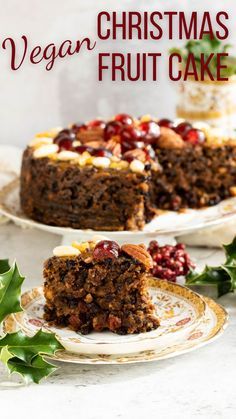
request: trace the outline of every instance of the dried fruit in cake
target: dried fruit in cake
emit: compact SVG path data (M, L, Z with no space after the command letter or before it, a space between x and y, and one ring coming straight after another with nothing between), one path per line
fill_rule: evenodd
M92 331L100 332L107 329L115 333L124 334L142 333L155 329L159 326L159 321L156 315L155 308L148 293L148 279L147 275L152 265L152 259L144 246L128 244L121 247L114 241L104 240L97 242L76 243L72 246L61 246L53 250L55 254L44 263L44 292L46 301L45 310L45 319L51 323L68 327L76 331L86 334Z
M45 224L84 229L89 228L100 230L133 230L142 229L160 210L172 210L177 211L183 208L200 208L216 204L231 196L236 184L236 151L235 142L225 139L221 141L215 134L209 141L209 131L205 126L204 130L185 121L177 124L168 119L157 120L147 115L137 120L127 114L118 114L106 123L101 119L95 119L85 124L79 122L66 129L56 129L39 134L29 143L29 147L24 152L21 175L21 206L27 216Z

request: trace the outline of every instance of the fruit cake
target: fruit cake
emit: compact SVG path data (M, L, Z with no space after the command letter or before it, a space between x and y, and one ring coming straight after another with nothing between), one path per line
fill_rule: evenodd
M200 208L214 205L226 198L236 195L236 149L234 140L220 136L203 124L193 126L185 121L171 121L167 119L158 120L147 116L137 119L125 114L119 114L107 123L99 119L83 124L75 124L66 129L57 129L37 135L24 152L21 175L21 206L26 215L45 224L84 229L103 230L140 230L162 210L172 210L177 211L187 208Z
M87 334L93 331L100 332L104 330L109 330L118 334L129 334L145 332L155 329L160 325L156 316L154 306L148 293L148 278L147 274L152 267L152 258L143 245L124 244L120 247L116 242L105 240L94 241L79 243L75 242L70 246L60 246L53 249L54 256L49 258L44 264L44 292L46 301L45 308L45 319L52 324L68 327L83 334Z

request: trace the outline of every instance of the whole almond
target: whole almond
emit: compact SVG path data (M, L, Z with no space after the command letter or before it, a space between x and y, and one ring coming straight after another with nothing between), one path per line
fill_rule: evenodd
M185 143L179 134L175 133L174 130L165 127L161 127L161 134L157 142L158 147L161 148L166 149L183 148L185 145Z
M126 244L121 246L121 250L133 258L139 261L140 262L149 270L153 267L153 261L150 255L146 249L143 245Z

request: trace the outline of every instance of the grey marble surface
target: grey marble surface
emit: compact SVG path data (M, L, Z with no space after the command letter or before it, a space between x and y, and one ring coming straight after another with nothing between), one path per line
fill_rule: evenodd
M126 366L95 366L60 364L60 369L52 376L38 386L34 385L26 387L13 387L1 386L0 397L0 403L1 413L5 419L17 418L67 418L93 419L134 418L187 419L195 418L214 419L218 418L231 419L236 417L235 380L236 350L236 295L228 295L219 300L230 312L230 324L224 335L217 341L197 351L167 360L156 362ZM0 225L0 258L8 257L12 260L16 258L22 271L26 276L24 289L41 284L41 268L43 260L51 253L51 249L60 242L60 237L33 230L23 230L11 224ZM202 266L205 262L212 263L219 263L224 256L220 250L189 249L192 255ZM8 380L4 370L0 365L0 378L2 382Z

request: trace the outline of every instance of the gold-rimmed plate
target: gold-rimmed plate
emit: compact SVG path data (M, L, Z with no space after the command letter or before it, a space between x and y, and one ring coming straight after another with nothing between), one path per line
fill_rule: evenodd
M159 280L151 278L149 284L149 292L152 297L156 310L156 314L160 320L160 326L158 329L145 333L121 336L107 331L99 333L94 332L87 335L83 335L75 332L67 328L54 327L48 324L43 318L44 304L43 287L33 289L22 295L22 302L23 312L17 313L9 317L5 324L6 331L14 327L22 330L29 336L34 334L40 328L56 333L57 337L68 352L91 355L95 354L104 355L114 355L127 354L166 348L167 346L179 343L197 327L205 313L206 309L206 304L202 297L191 290L185 287L163 280Z

